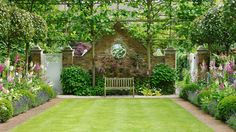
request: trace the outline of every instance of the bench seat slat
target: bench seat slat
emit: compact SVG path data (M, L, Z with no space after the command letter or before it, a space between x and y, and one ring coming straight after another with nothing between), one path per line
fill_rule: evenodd
M105 76L105 81L104 86L105 84L104 89L104 96L106 96L106 90L119 89L132 89L133 93L133 98L134 96L134 78L106 78Z

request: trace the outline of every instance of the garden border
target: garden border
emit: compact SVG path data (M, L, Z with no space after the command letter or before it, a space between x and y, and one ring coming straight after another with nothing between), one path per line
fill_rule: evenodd
M199 108L195 106L189 102L184 100L185 99L178 98L174 98L176 99L171 99L175 102L189 112L199 120L214 130L214 132L236 132L226 124L220 120L216 120L215 118L203 111Z
M0 131L3 132L9 131L11 129L17 126L22 123L38 114L55 105L62 101L64 99L56 98L55 99L51 99L51 100L37 107L31 109L26 112L14 117L10 118L7 122L3 123L0 123Z

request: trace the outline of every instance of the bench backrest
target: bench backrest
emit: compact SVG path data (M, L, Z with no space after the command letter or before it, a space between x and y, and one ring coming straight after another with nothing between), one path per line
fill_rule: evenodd
M130 87L128 88L134 87L134 78L106 78L105 76L105 87L110 88L126 88Z

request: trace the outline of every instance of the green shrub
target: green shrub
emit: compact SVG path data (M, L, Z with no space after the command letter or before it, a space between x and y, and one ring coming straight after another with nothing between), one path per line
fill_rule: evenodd
M188 93L191 92L197 92L195 91L200 90L200 87L194 83L190 83L192 84L185 84L183 88L182 88L180 93L180 97L186 100L188 99Z
M234 129L236 130L236 115L232 115L229 119L229 121L228 119L226 123Z
M46 102L50 99L49 95L45 90L41 88L42 89L37 90L35 98L35 106L38 106Z
M153 70L151 76L151 88L152 88L156 90L161 91L161 93L165 95L167 94L171 94L175 93L175 87L174 85L177 78L176 71L168 66L163 64L158 64L160 65L156 65Z
M51 99L56 97L56 94L52 87L45 83L43 83L43 85L42 83L40 87L43 89L41 90L44 90L48 95L50 100Z
M79 67L71 66L73 67L68 67L63 69L61 76L61 81L63 89L63 93L66 94L81 95L85 94L83 92L89 87L91 86L91 78L88 72L83 69Z
M230 96L226 97L222 100L220 101L217 107L217 110L218 108L220 118L225 121L229 119L230 117L231 116L236 113L236 96Z
M200 106L201 106L203 98L210 97L211 95L211 91L209 90L203 90L198 94L197 101Z
M217 118L219 118L219 113L217 108L218 102L215 100L211 100L207 105L207 109L209 114Z
M11 102L5 99L1 98L0 99L0 122L5 122L12 117L13 113L13 110Z

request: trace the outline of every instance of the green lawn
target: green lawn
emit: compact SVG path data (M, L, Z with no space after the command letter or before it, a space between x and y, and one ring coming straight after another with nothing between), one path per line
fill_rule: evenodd
M26 122L11 131L28 132L59 132L63 131L70 132L78 132L82 131L87 132L115 132L113 131L122 132L138 132L142 131L149 132L213 132L213 130L208 127L178 105L171 100L167 99L67 99L59 104L32 118Z

